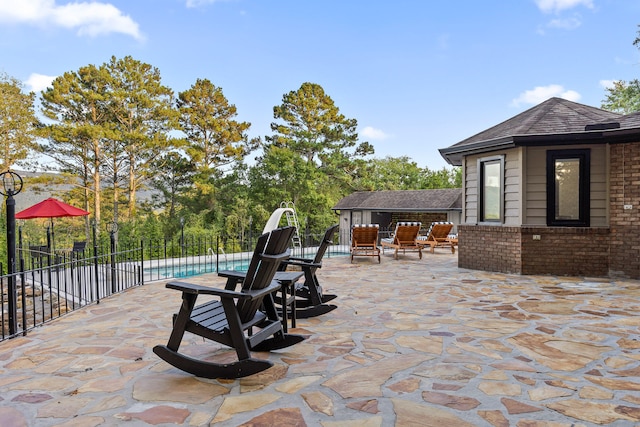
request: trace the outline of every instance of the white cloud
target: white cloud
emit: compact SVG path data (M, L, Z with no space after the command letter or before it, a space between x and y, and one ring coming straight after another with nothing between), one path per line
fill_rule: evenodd
M594 7L593 0L535 0L536 4L541 11L545 13L557 13L566 10L574 8L579 6L583 6L591 9Z
M553 19L546 25L551 28L556 28L568 30L572 30L578 28L582 23L579 17L576 14L576 16L568 18L557 19Z
M35 92L39 92L51 86L52 83L56 76L50 76L34 73L32 73L29 77L24 83L29 86L31 91Z
M81 2L69 3L62 5L56 4L56 0L0 0L0 22L17 23L24 23L42 26L55 26L70 29L77 29L78 35L85 35L93 37L113 33L119 33L131 36L139 40L144 39L137 23L114 6L108 3L94 2Z
M189 8L195 8L207 5L208 4L212 4L217 2L226 1L230 1L228 0L186 0L186 7Z
M518 107L524 104L527 105L536 105L552 97L560 97L574 102L580 100L581 96L578 92L571 90L565 90L563 86L559 85L550 85L546 86L540 86L533 88L535 89L525 91L512 101L511 106Z
M374 128L370 126L365 126L360 132L360 134L364 137L368 139L377 140L383 140L389 137L386 133L379 129Z
M604 79L599 81L600 86L604 88L605 89L613 88L614 87L614 83L618 80L608 80Z

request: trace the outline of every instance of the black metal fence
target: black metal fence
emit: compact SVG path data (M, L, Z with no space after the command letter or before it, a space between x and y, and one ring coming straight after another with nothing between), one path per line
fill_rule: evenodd
M67 250L50 251L47 246L27 246L17 250L17 272L11 275L0 276L0 302L2 309L0 342L18 335L25 335L32 329L67 313L90 304L99 303L101 299L149 282L184 277L230 269L245 270L253 253L253 242L251 238L245 241L221 236L190 236L185 238L141 241L136 247L126 248L114 241L104 246L77 245ZM292 255L312 258L325 232L316 234L307 234L301 239L302 247L292 249ZM348 248L336 244L329 247L324 257L348 254Z

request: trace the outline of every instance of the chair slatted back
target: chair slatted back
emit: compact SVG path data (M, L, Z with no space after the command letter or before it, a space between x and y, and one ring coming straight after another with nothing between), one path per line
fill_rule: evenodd
M281 262L289 257L289 247L294 230L294 227L289 226L278 228L268 233L261 235L258 239L249 267L242 284L242 291L263 289L271 283L278 268ZM253 300L239 300L237 304L238 313L242 322L246 322L252 319L262 303L262 299L255 299Z
M314 258L314 263L320 263L328 247L332 242L333 236L339 227L339 224L335 224L326 230L326 231Z
M444 241L448 236L453 228L454 224L450 222L433 222L430 227L427 233L427 241Z
M370 246L374 247L377 246L379 228L379 224L354 224L352 227L352 247L361 246Z
M397 222L396 229L394 235L394 243L400 245L405 244L413 244L417 238L421 227L421 222Z

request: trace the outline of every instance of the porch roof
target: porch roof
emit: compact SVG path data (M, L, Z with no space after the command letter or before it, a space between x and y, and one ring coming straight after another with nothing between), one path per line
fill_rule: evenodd
M461 211L462 207L462 189L431 189L429 190L398 190L376 191L363 191L355 192L341 199L332 209L335 210L367 210L390 211Z

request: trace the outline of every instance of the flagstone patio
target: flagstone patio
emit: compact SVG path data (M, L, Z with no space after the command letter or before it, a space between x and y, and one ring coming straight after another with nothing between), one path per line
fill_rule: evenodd
M180 305L180 295L160 282L147 284L67 315L21 337L0 343L0 426L114 426L118 425L261 426L523 426L640 426L640 281L566 277L505 275L457 268L457 256L442 250L419 258L414 254L400 255L399 261L384 255L381 265L369 259L329 258L317 275L326 290L338 294L336 310L317 318L299 319L294 331L309 336L305 341L282 351L253 354L274 361L274 368L240 380L203 380L179 371L157 358L151 347L169 339L171 315ZM234 352L187 333L180 350L199 357L233 358ZM224 280L210 274L188 280L223 287Z

